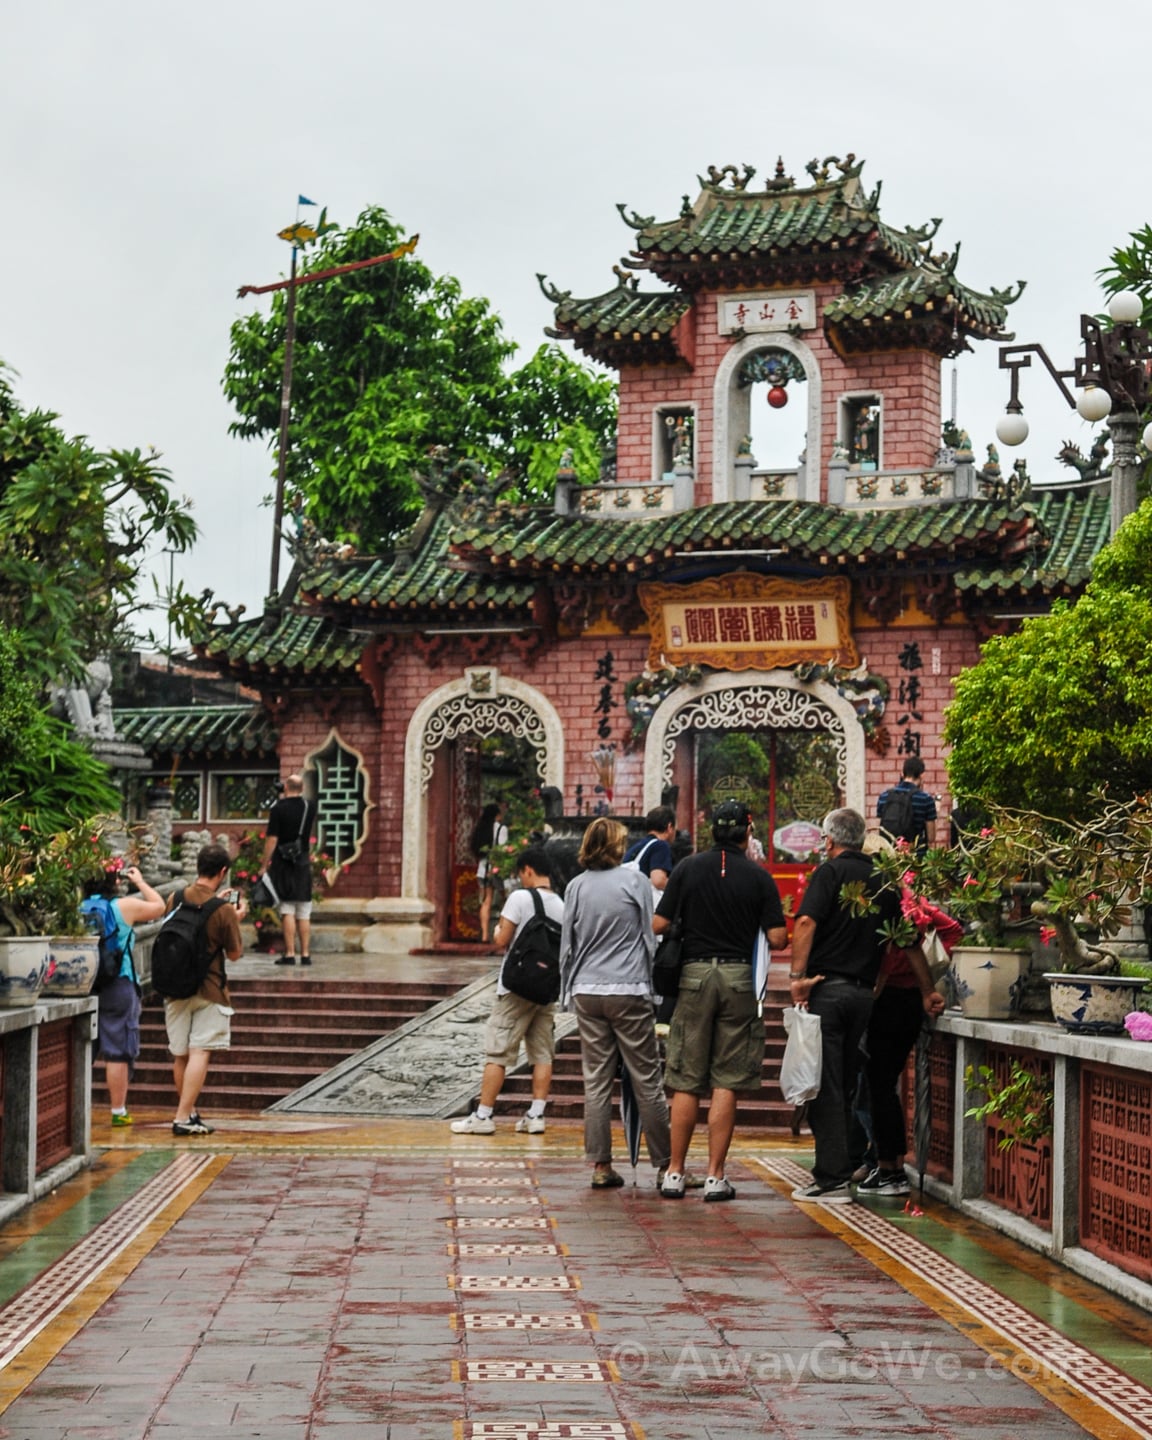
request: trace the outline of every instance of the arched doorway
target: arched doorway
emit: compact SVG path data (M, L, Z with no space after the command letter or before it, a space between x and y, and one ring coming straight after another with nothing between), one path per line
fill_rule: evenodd
M490 667L474 667L426 697L415 710L408 726L405 750L405 821L401 881L404 898L432 906L434 938L447 938L454 894L465 882L460 877L458 831L479 811L485 764L482 751L506 751L502 756L488 755L489 779L505 761L531 767L542 783L562 788L564 772L564 736L559 714L541 692ZM465 799L463 787L471 787Z
M696 686L685 686L671 692L657 710L649 727L645 757L645 808L657 805L666 787L678 786L681 798L679 820L683 826L690 817L695 831L699 811L711 812L711 802L734 795L747 799L757 819L766 859L784 894L794 889L805 868L798 853L788 851L780 841L798 843L793 835L780 835L793 822L816 824L826 811L840 803L864 811L864 737L853 706L825 681L802 684L790 670L712 674Z

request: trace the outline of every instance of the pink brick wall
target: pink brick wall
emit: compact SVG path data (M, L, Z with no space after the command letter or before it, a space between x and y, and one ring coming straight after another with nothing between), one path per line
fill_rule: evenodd
M940 443L941 381L939 357L925 351L884 351L841 358L830 345L821 326L798 337L811 349L822 378L821 500L827 498L827 468L837 431L840 396L861 392L879 392L884 403L882 457L884 469L930 466ZM717 292L704 292L696 297L697 323L694 367L647 365L621 369L617 459L619 480L648 483L653 477L653 414L659 405L691 405L695 407L697 496L702 504L712 499L712 448L714 424L714 385L718 367L735 340L717 330ZM826 303L843 292L840 285L818 285L814 287L821 317ZM766 347L772 344L772 335L763 336Z

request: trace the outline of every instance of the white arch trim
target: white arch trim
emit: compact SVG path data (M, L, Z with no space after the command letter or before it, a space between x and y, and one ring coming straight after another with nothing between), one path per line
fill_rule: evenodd
M805 342L785 332L747 334L729 348L716 372L713 396L712 494L714 502L732 500L734 492L734 464L738 445L751 426L748 413L750 386L741 395L737 382L738 372L745 359L756 353L773 349L790 353L803 365L806 377L807 405L805 488L799 500L819 500L822 412L822 383L819 367L812 351Z
M464 733L494 734L509 731L535 743L545 784L564 790L564 733L560 716L549 700L537 689L500 673L495 667L475 667L426 696L414 711L406 734L404 768L404 800L401 887L403 897L421 897L425 884L428 830L427 791L435 751L443 742Z
M698 706L704 718L727 722L734 729L751 722L766 728L817 728L825 724L836 736L840 753L840 780L847 805L865 814L865 735L852 704L825 681L802 684L790 670L739 672L712 672L699 685L681 686L669 694L657 709L648 728L645 750L644 808L646 812L660 805L663 787L670 782L671 750L679 727L675 720L685 711Z

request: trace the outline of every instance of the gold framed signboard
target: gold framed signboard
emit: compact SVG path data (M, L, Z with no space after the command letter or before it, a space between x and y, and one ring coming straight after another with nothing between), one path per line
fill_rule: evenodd
M845 579L787 580L740 573L686 585L642 584L637 589L650 625L649 669L700 663L720 670L775 669L808 662L854 668L860 663L850 628L850 583Z

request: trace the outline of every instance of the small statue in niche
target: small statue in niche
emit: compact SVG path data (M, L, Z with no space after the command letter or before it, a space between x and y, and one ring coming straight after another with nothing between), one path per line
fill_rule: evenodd
M874 470L878 468L879 435L879 408L865 402L855 408L852 418L851 449L850 456L852 464L863 469Z

